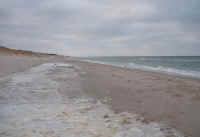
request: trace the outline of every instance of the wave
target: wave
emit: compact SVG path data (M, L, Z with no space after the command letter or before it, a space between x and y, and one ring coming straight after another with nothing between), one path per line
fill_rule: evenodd
M200 59L172 59L158 58L138 58L134 60L141 61L163 61L168 62L166 61L171 62L200 62Z
M132 62L127 64L113 63L98 61L90 60L86 59L88 60L84 60L84 61L92 63L102 64L106 65L110 65L124 68L137 69L148 71L158 72L163 73L174 75L185 76L187 77L200 78L200 72L198 71L185 70L173 68L161 66L157 66L157 67L150 66L138 64Z
M200 72L196 71L184 70L173 68L166 67L162 66L157 66L157 67L142 65L133 63L129 63L127 67L129 68L133 68L145 70L150 71L160 72L169 74L173 74L185 76L200 78Z

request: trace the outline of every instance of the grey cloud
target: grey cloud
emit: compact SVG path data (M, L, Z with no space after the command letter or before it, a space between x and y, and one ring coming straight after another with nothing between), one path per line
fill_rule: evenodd
M100 1L94 0L67 0L36 0L32 1L22 0L13 1L9 0L0 2L0 44L3 44L13 48L27 49L45 52L54 52L62 54L75 56L100 55L200 55L197 51L200 50L200 36L199 29L200 19L199 12L200 2L197 0L178 0L174 1L170 0L166 1L154 0L104 0Z

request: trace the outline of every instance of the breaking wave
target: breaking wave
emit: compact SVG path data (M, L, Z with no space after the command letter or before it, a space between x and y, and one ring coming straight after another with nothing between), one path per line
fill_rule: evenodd
M184 70L172 68L168 67L160 66L155 67L143 65L132 63L130 63L126 66L129 68L133 68L145 70L149 71L160 72L170 74L180 75L184 76L195 77L200 78L200 72L196 71Z
M133 63L135 62L128 63L124 64L126 63L115 63L99 61L90 60L86 59L88 60L84 60L84 61L92 63L102 64L107 65L111 65L119 67L134 69L138 69L148 71L150 71L164 73L172 75L176 75L189 77L200 78L200 72L198 71L186 70L174 68L162 66L161 65L157 66L151 66L139 64Z

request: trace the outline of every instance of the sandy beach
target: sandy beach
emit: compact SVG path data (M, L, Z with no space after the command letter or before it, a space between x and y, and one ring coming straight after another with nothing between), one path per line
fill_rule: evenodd
M143 116L145 118L144 122L156 121L158 122L165 123L171 127L175 128L181 131L186 135L194 137L198 137L200 134L199 130L200 124L200 118L199 120L200 112L199 108L200 104L200 80L190 78L186 78L151 72L145 72L145 71L122 68L99 64L75 61L74 64L78 64L86 73L81 75L83 78L83 85L84 91L93 97L99 99L105 98L109 98L108 104L112 106L112 109L116 112L122 112L127 111L132 113L136 113Z
M84 62L71 59L67 57L47 55L42 56L7 53L4 51L0 53L0 137L29 136L53 137L62 136L101 136L109 137L114 136L118 137L123 136L139 136L166 137L180 136L179 133L190 137L200 137L199 129L200 125L200 112L199 108L200 104L200 80L196 79L173 76L157 73L123 68L106 65Z
M0 0L0 137L200 137L200 0L119 0L13 0Z

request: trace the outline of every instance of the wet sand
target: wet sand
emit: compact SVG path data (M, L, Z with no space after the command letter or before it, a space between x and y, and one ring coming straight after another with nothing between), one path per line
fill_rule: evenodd
M115 113L129 112L144 117L142 122L147 123L153 122L166 124L170 127L174 128L181 132L186 136L196 137L200 137L200 108L200 80L189 78L185 78L150 72L147 72L139 70L133 70L105 65L84 62L71 60L70 58L65 58L57 56L47 56L43 57L11 54L0 54L0 78L9 77L15 73L23 72L35 66L45 63L52 63L59 62L68 63L78 67L72 67L78 76L75 80L69 80L71 79L66 77L71 75L70 71L63 71L59 69L56 70L51 78L55 81L61 81L61 86L58 87L59 92L59 96L62 96L62 101L65 97L70 98L87 96L95 100L100 100L107 105L109 105ZM4 93L3 88L6 88L5 83L7 82L2 82L0 91ZM38 99L42 101L43 95ZM28 98L20 96L27 101ZM42 85L40 90L44 90ZM6 101L1 98L0 101ZM30 95L34 94L32 91ZM58 77L54 74L58 74Z

